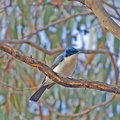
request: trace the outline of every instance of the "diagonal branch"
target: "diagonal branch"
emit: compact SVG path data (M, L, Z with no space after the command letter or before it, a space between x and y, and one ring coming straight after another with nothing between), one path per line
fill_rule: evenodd
M16 44L27 44L37 49L38 50L42 51L44 53L49 55L53 55L59 52L63 52L64 50L64 48L56 48L49 51L41 47L35 43L32 42L28 40L2 40L2 43ZM110 51L100 50L86 50L80 49L79 51L82 53L89 54L98 53L107 54L111 54L117 57L119 56L114 53L108 52Z
M32 58L33 57L26 56L21 53L13 48L9 46L4 43L0 42L0 50L4 50L2 51L6 52L17 59L33 67L35 67L39 69L41 71L47 76L53 80L55 82L66 87L82 88L96 89L98 90L105 91L113 93L120 94L120 87L119 87L116 85L112 85L97 81L93 81L85 79L81 79L77 80L72 78L65 78L61 76L60 76L56 73L50 68L46 65L43 63Z
M32 33L28 34L28 35L23 37L23 38L27 37L31 37L32 35L37 34L37 33L50 27L51 26L53 26L62 22L64 22L68 20L77 16L82 16L92 14L92 12L82 12L80 13L71 15L67 17L59 19L53 22L51 22L43 27L37 30Z
M44 53L49 55L53 55L59 52L63 52L64 50L64 48L60 48L54 49L50 51L47 50L39 46L39 45L28 40L2 40L2 43L17 44L27 44L37 49L38 50L42 51Z
M71 114L63 114L58 111L54 108L52 107L46 102L42 99L41 100L41 101L45 106L49 108L49 110L53 112L57 115L63 117L77 117L85 114L90 112L98 107L101 107L109 103L115 98L115 94L113 95L111 95L110 99L99 104L92 106L85 110L77 113Z
M114 21L109 15L103 7L100 1L101 0L75 0L84 4L90 9L93 11L93 12L98 18L101 22L106 28L107 30L111 32L114 36L120 40L120 26L115 22ZM72 1L74 0L70 0L68 1Z

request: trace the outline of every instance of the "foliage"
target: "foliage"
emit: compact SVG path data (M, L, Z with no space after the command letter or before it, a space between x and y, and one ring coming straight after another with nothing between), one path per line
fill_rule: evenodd
M21 40L27 40L47 50L51 50L55 48L73 46L80 49L103 49L119 54L119 47L120 45L119 40L106 30L104 26L102 26L98 19L86 7L81 4L77 2L71 2L64 0L52 0L49 2L46 0L7 0L2 0L0 3L0 40L6 41L11 41L15 40L18 42ZM0 117L2 120L15 119L20 119L22 120L27 119L44 118L48 120L51 119L63 119L63 117L57 114L57 112L63 114L65 113L70 114L79 113L88 109L95 105L107 100L110 98L111 94L104 92L95 90L85 89L86 88L80 89L66 88L60 85L56 85L49 90L45 92L39 104L28 101L31 95L42 81L44 76L40 71L25 64L13 58L9 55L1 51L0 52L0 106ZM85 78L93 80L97 80L111 84L113 84L114 78L114 70L111 64L110 59L107 55L99 54L79 54L76 69L72 77L77 79L81 78ZM120 119L120 103L119 101L120 97L116 95L116 97L111 103L101 107L91 110L89 114L87 113L81 116L74 117L76 120L83 119L98 120L104 119L108 120L113 119ZM29 56L32 55L32 57L43 62L50 65L54 59L59 53L54 55L55 54L48 55L44 52L37 49L30 44L19 43L15 44L9 44L16 49ZM120 1L111 2L113 1L103 1L103 2L109 10L106 12L110 13L112 12L111 16L118 22L120 19L120 17L116 11L120 10L116 5ZM119 59L115 59L118 67L119 67ZM64 119L68 118L64 116Z

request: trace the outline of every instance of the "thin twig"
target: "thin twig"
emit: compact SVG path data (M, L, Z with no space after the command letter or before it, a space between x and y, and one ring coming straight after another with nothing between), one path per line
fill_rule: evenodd
M115 3L115 1L113 0L112 1L114 8L115 11L119 17L120 19L120 15L116 8Z
M2 43L16 44L24 44L25 43L30 45L41 51L46 54L51 55L53 55L57 53L62 52L66 49L62 48L59 48L53 49L50 51L47 50L32 42L27 40L2 40ZM79 49L79 50L81 53L90 54L98 53L107 54L105 53L109 54L109 53L117 57L119 56L114 53L108 52L110 51L102 50L85 50Z
M64 50L64 48L57 48L50 51L47 50L39 46L39 45L28 40L2 40L3 43L16 44L27 44L32 46L36 48L36 49L41 51L46 54L50 55L50 56L60 52L63 52Z
M100 21L106 28L106 29L112 33L113 35L114 33L114 36L120 40L120 27L110 16L103 7L100 1L101 0L83 0L84 1L83 5L84 4L89 8L90 8ZM82 0L77 0L75 1L81 2Z
M15 91L20 92L24 92L22 91L27 92L29 92L29 90L32 90L37 88L38 86L30 88L20 89L9 85L1 80L0 79L0 83L3 85L13 89Z
M56 109L52 107L47 103L43 100L41 98L41 102L47 107L48 107L49 110L53 112L57 115L63 117L77 117L85 114L97 108L97 107L101 107L111 102L115 97L115 95L112 95L110 99L106 101L96 105L92 106L85 110L81 112L72 114L62 114L56 110Z
M69 16L69 17L62 18L50 23L39 29L34 32L29 34L29 35L22 37L24 38L29 37L33 35L38 33L39 32L48 28L51 26L53 26L62 22L64 22L68 20L77 16L82 16L92 14L94 13L87 11L89 12L83 12Z

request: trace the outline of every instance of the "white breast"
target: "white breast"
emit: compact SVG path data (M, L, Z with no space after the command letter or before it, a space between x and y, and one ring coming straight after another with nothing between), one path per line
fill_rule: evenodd
M54 70L57 74L58 73L63 76L66 77L70 76L74 71L76 65L77 55L78 54L74 54L74 55L68 57L64 59L65 60L58 65L58 66L53 69L53 72ZM49 84L53 83L53 81L47 77L46 76L46 80L47 84Z
M53 69L53 72L54 70L57 74L58 73L63 76L67 76L66 77L71 75L74 71L76 63L77 57L76 53L75 55L73 55L64 59L65 60L58 65L58 66Z

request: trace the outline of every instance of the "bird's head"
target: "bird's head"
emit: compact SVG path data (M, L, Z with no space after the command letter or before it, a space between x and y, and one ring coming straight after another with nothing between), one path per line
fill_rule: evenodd
M70 47L66 49L64 53L65 57L66 57L70 56L79 52L78 50L73 47Z

